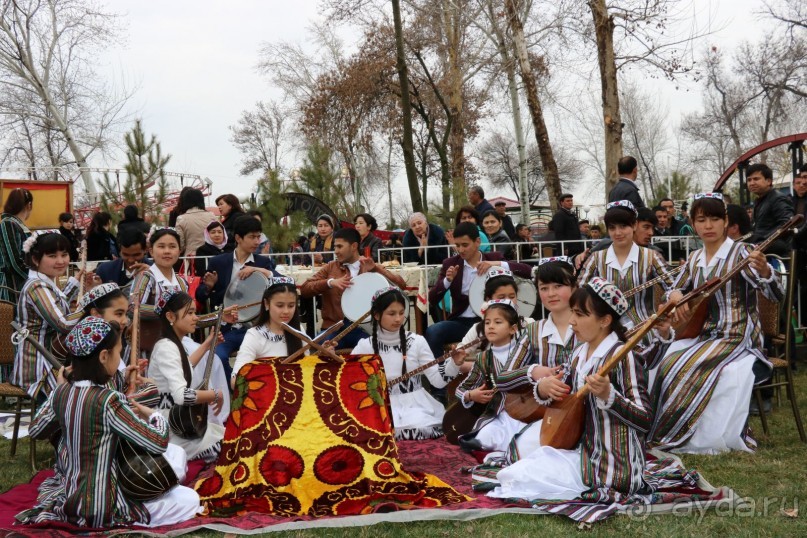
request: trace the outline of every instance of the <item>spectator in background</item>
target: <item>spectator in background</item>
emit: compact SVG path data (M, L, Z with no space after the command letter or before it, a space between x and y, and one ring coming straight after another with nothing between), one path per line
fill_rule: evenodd
M93 217L87 231L87 259L90 261L114 260L118 258L118 245L116 239L109 231L112 224L111 214L104 212L97 212Z
M16 304L18 297L14 292L20 292L28 278L28 268L25 262L25 255L22 249L24 241L32 235L25 223L31 215L33 207L33 197L29 189L17 188L10 192L4 206L2 217L0 217L0 299Z
M726 208L728 221L727 236L735 241L741 240L745 235L751 232L752 228L751 223L746 211L738 205L730 204Z
M187 186L181 190L176 204L169 213L168 218L168 227L176 227L177 220L179 216L185 213L187 209L184 205L184 197L186 192L193 189L193 187Z
M485 198L485 192L481 186L472 186L468 192L468 199L471 205L473 205L479 215L483 215L488 211L494 210L494 207Z
M595 225L590 228L590 239L593 240L601 240L602 238L602 232L599 226L600 225Z
M400 235L396 232L393 233L391 233L388 240L384 242L384 247L392 249L404 247L400 239ZM382 253L382 262L384 262L396 260L400 262L401 255L401 251L394 251L390 250Z
M449 247L444 230L438 225L428 223L424 213L416 212L409 217L409 223L410 229L405 233L403 238L404 256L404 263L416 262L420 265L430 265L441 264L449 255ZM444 246L446 248L427 248Z
M501 217L502 227L506 234L507 234L511 241L515 241L517 236L515 227L511 218L506 211L506 202L500 200L495 203L495 212Z
M225 194L216 198L215 202L219 210L221 217L221 221L227 233L228 241L225 251L230 253L234 250L236 245L235 240L234 228L236 220L245 214L240 202L236 196L232 194Z
M525 224L519 224L515 226L516 234L516 241L522 244L518 245L519 253L519 260L521 261L533 258L538 254L537 250L537 246L533 244L529 226Z
M307 263L306 260L304 245L306 244L307 240L306 236L300 234L292 246L292 265L304 265Z
M268 255L272 253L272 248L271 241L264 232L261 232L261 236L260 241L257 252L263 255ZM254 210L248 210L246 214L257 219L262 224L263 217L261 212L258 210L252 209ZM285 263L285 261L280 261L277 263Z
M79 260L79 235L75 229L75 224L73 214L66 212L59 214L59 232L66 237L70 244L70 262L76 262Z
M185 212L177 216L176 228L180 238L180 250L186 256L195 256L198 249L205 244L205 232L209 224L217 220L214 214L206 210L204 196L201 190L193 188L189 188L180 195L180 202Z
M581 236L581 238L587 239L590 238L590 222L585 219L579 221L578 225Z
M148 235L150 230L150 226L144 219L139 217L139 211L137 206L133 204L130 204L124 207L123 214L124 218L117 224L117 233L118 237L128 230L136 230Z
M369 249L369 257L376 262L380 262L379 255L379 250L383 245L382 240L373 234L378 227L377 221L373 216L367 213L360 213L354 217L353 221L355 228L359 233L360 237L359 252L361 256L367 256L367 250Z
M565 193L559 197L559 208L553 217L550 223L550 228L554 233L555 240L560 241L577 241L581 239L580 229L577 216L572 210L574 206L573 194ZM580 253L584 250L583 243L558 243L555 249L555 255L560 255L573 256Z
M753 232L748 242L755 244L761 243L782 225L789 221L794 215L793 204L789 197L772 188L773 175L772 171L765 163L757 163L748 167L746 179L748 190L756 196L754 207ZM784 257L789 256L790 244L790 238L779 239L772 244L768 251L769 254L774 254Z
M482 219L480 215L473 206L467 205L460 208L455 216L455 227L464 222L471 222L475 224L479 232L481 243L479 250L482 252L488 252L492 249L489 238L482 229ZM446 234L446 237L449 244L453 244L453 231L449 230Z
M754 205L750 203L744 206L744 208L753 226L754 212Z
M207 225L203 232L204 239L204 243L196 249L196 258L194 267L196 276L203 276L207 270L207 265L211 257L224 253L228 240L227 234L222 223L217 220L213 220Z
M502 220L500 215L495 210L484 213L482 217L482 227L492 243L493 251L502 253L505 259L514 259L513 247L508 244L511 240L502 227Z
M609 193L608 200L609 203L621 200L629 200L637 210L645 205L641 197L636 181L638 174L638 164L635 158L630 156L624 156L618 162L618 168L619 180Z
M146 269L152 264L151 260L147 259L146 236L142 231L133 228L129 228L119 235L120 257L116 260L100 263L95 270L95 275L101 283L115 283L122 287L127 285L131 282L138 271Z
M312 258L313 262L312 265L321 265L329 262L334 259L333 250L333 235L335 224L331 216L323 214L317 218L316 225L316 233L313 235L309 235L310 238L307 244L306 252L314 253ZM320 253L327 252L324 254Z
M795 213L803 216L805 220L799 227L798 233L794 236L793 243L793 247L797 255L797 260L796 264L801 297L801 326L807 325L807 166L805 166L794 176L792 202L794 207Z

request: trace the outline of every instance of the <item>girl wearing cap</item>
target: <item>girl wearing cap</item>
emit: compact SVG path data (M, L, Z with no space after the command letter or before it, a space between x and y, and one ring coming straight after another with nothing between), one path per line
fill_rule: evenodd
M581 285L586 283L594 277L599 277L613 283L623 292L627 292L651 279L662 276L660 284L666 292L673 288L674 278L670 273L670 268L660 253L647 248L638 246L633 240L636 227L637 213L631 202L624 200L608 203L604 220L613 243L605 250L593 252L585 264L578 279ZM635 294L628 299L630 307L621 321L626 328L631 328L649 318L657 310L654 301L654 290L652 287Z
M361 340L353 350L353 355L376 354L382 358L387 380L399 377L414 369L433 361L434 357L424 337L405 330L404 324L407 318L408 300L399 288L387 287L376 292L372 299L371 313L373 322L372 336ZM441 437L444 407L428 393L422 384L422 378L418 375L390 387L390 401L396 440L416 440ZM458 367L451 359L426 369L424 373L433 387L442 389L458 372Z
M585 425L580 444L573 450L562 450L542 446L496 474L500 485L487 495L503 498L562 500L580 499L605 503L622 501L631 495L652 493L653 488L644 478L645 454L644 436L651 423L651 409L645 389L641 363L630 354L604 378L595 372L624 344L625 330L618 320L628 310L628 304L616 286L595 276L572 294L570 302L572 311L570 322L576 336L582 344L574 350L568 371L540 378L535 386L535 398L548 406L552 401L565 399L588 383L592 391L587 395Z
M504 451L515 434L522 430L526 424L509 416L504 408L504 399L496 384L496 380L502 373L524 367L532 362L532 355L527 336L521 336L521 319L517 310L517 304L508 299L489 300L483 313L485 343L482 348L486 350L478 354L469 375L456 391L456 396L464 407L469 408L476 404L482 404L485 410L476 423L472 431L459 437L459 444L466 451L477 450ZM455 352L455 361L465 360L466 351Z
M720 193L704 193L696 196L690 212L696 231L704 246L690 255L669 297L670 301L679 302L683 295L710 279L721 277L744 259L751 258L753 262L708 298L710 314L698 338L680 340L671 345L659 363L649 364L651 393L654 399L654 420L647 443L662 450L712 454L730 450L752 451L756 444L747 432L748 408L755 376L755 364L763 380L769 373L770 365L764 352L757 300L758 292L773 301L779 301L784 293L781 282L761 252L754 252L748 244L735 242L726 236L728 223L725 204Z
M82 311L70 312L69 305L79 286L79 281L70 276L63 291L55 282L66 273L69 263L69 241L57 231L47 231L30 236L22 245L28 267L28 279L22 289L17 306L17 319L22 327L30 331L45 348L51 349L57 334L67 334L82 317ZM17 346L11 383L24 389L40 403L44 401L47 393L57 385L49 363L26 339Z
M263 295L260 311L254 326L247 331L238 352L234 365L230 381L231 387L235 390L239 371L245 366L259 358L285 357L300 349L302 345L299 338L285 331L282 324L286 323L300 331L300 323L297 308L297 292L294 280L290 277L273 277ZM239 389L240 394L248 387L244 386Z
M157 499L143 503L127 498L117 479L116 448L121 438L153 454L164 454L168 446L168 423L160 413L133 401L127 402L122 394L105 386L118 369L121 347L120 326L92 316L83 320L70 332L66 343L72 367L68 382L58 386L40 409L30 427L32 438L47 438L55 426L61 429L65 468L62 482L39 498L39 505L16 516L20 523L64 522L81 527L100 528L137 524L153 526L179 523L192 518L201 511L199 496L193 489L177 485ZM184 459L169 462L184 477Z

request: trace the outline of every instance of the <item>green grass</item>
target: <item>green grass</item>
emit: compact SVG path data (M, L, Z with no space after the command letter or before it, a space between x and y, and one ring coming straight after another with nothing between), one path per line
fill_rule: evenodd
M673 515L653 516L641 521L618 515L585 531L586 536L622 536L644 534L655 537L750 536L807 536L807 493L804 486L807 478L807 445L799 441L789 404L783 392L782 403L769 418L771 436L764 439L758 417L751 420L760 446L755 454L733 452L718 456L683 456L684 463L699 470L706 479L715 486L730 486L740 495L756 502L755 514L752 518L748 511L732 514L717 514L713 509L703 515L679 516ZM536 516L508 514L469 522L437 521L396 524L384 524L368 527L345 529L318 529L281 533L285 535L305 538L349 535L353 538L447 536L467 536L472 538L531 537L538 535L551 536L577 532L577 525L569 519L553 516ZM9 441L0 439L0 491L4 491L16 484L27 482L33 474L28 463L28 439L19 442L16 458L9 457ZM807 368L802 361L796 382L802 414L807 415ZM40 441L38 463L41 469L53 464L52 452ZM798 517L792 518L780 513L780 507L799 510ZM218 532L202 531L191 536L221 536ZM762 514L766 498L768 503L768 514Z

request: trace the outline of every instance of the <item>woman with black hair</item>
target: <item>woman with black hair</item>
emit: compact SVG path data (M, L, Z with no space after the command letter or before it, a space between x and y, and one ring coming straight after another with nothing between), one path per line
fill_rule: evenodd
M199 248L205 243L204 231L210 223L217 220L214 214L206 210L204 196L200 189L191 188L184 191L180 198L184 213L178 215L176 222L176 228L180 238L180 250L186 256L194 256Z
M224 226L227 233L228 241L225 251L232 252L236 247L234 228L236 220L240 217L246 215L237 197L232 194L224 194L216 198L215 202L219 210L221 217L221 221Z
M356 229L359 233L361 240L359 246L359 252L361 256L366 256L369 248L369 257L377 262L381 261L379 257L379 250L383 245L382 240L373 233L378 227L376 219L371 215L367 213L360 213L354 217L353 221Z
M328 263L334 259L334 255L329 251L333 251L333 236L335 225L333 218L327 214L322 214L317 218L316 225L316 234L311 237L307 245L306 252L315 253L309 263L313 261L312 265L320 265ZM325 254L319 254L325 252Z
M360 340L353 350L353 355L375 354L381 357L388 381L435 360L431 351L423 336L405 330L407 299L398 287L382 288L373 296L371 310L373 321L372 337ZM443 434L442 424L445 407L428 394L419 375L395 385L389 392L396 440L437 438ZM432 387L443 388L460 370L453 360L447 360L424 371Z
M508 259L514 259L513 252L513 247L505 244L512 241L502 227L502 217L495 211L487 211L482 217L482 227L488 236L490 241L493 245L494 250L503 254Z
M114 236L109 231L112 224L112 219L110 214L105 212L97 212L93 217L87 231L87 261L93 261L112 260L117 259L119 251L117 242Z
M16 292L20 292L28 278L28 267L25 262L25 255L22 248L23 242L31 236L31 232L25 224L32 211L33 197L30 191L22 188L13 189L6 200L0 222L0 300L11 302L16 302L17 296Z
M479 252L490 252L492 248L491 243L481 226L482 220L477 210L472 205L467 205L461 207L457 212L455 218L455 226L457 226L463 222L472 222L477 226L481 243L480 242ZM450 230L446 235L449 240L451 244L453 235Z

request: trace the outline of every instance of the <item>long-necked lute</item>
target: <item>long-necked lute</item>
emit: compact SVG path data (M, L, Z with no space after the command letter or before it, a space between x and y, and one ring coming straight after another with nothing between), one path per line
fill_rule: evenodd
M176 404L169 410L169 425L175 434L186 439L195 439L203 437L207 429L208 421L208 404L180 405ZM212 338L202 381L195 390L207 390L214 360L216 360L215 349L223 317L223 309L220 305L216 310L218 316L213 329Z
M388 385L390 388L393 386L403 382L421 373L430 368L443 362L454 353L476 345L482 341L481 336L465 344L445 353L439 357L398 377L388 381Z
M150 501L162 495L180 482L170 464L162 454L152 454L122 438L119 438L116 459L118 466L117 478L121 488L128 498L142 502ZM56 371L63 366L43 345L26 330L15 321L11 323L13 329L35 347Z
M714 278L706 283L712 285L692 301L689 312L689 316L674 325L677 339L684 339L698 337L706 323L709 313L709 298L718 290L738 274L751 263L751 259L747 257L733 266L724 276ZM792 231L803 219L803 215L796 215L775 231L763 242L756 246L753 251L765 252L772 244L783 235Z
M585 421L585 397L590 391L588 384L584 384L577 392L559 401L554 402L545 409L540 435L541 446L549 446L559 449L571 449L575 447L581 438ZM659 311L651 316L628 340L596 373L601 376L606 376L615 366L621 362L652 328L674 309L676 305L668 302L660 307ZM693 291L690 295L695 296Z

